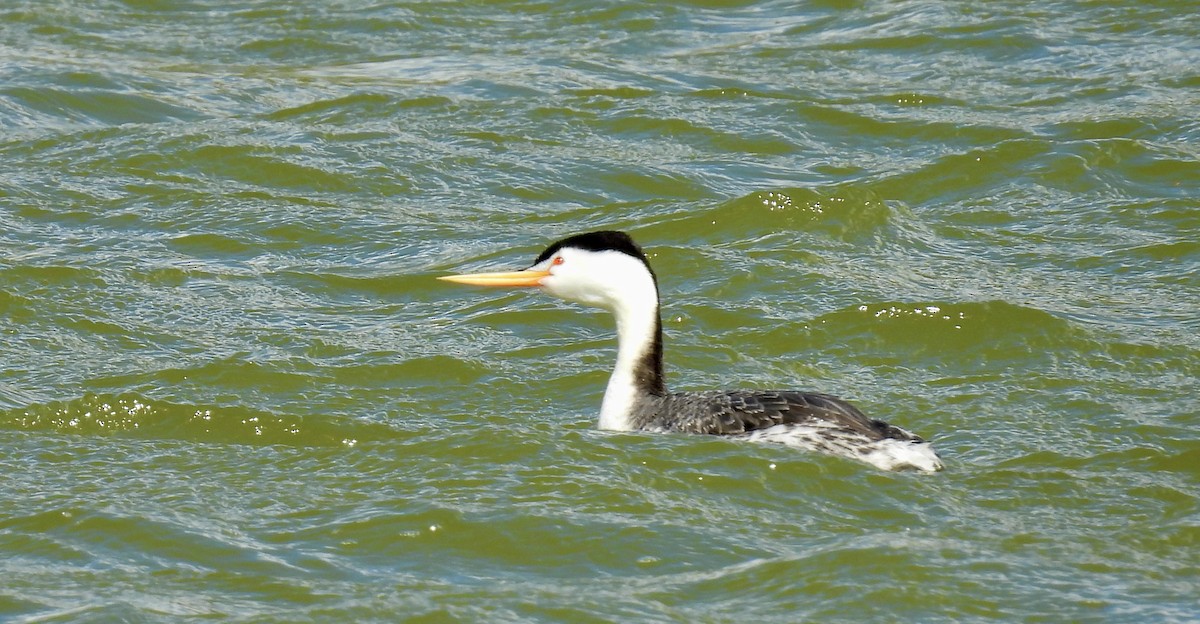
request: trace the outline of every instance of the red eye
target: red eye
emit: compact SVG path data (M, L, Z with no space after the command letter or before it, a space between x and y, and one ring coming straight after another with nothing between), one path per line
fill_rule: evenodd
M552 262L553 265L560 265L564 263L564 258L560 256L554 258Z

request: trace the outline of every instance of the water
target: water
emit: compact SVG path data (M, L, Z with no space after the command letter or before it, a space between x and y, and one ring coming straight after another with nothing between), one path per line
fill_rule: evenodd
M1200 16L1188 3L966 2L420 3L10 2L0 8L0 502L0 618L17 622L266 621L1186 621L1200 618L1200 435L1200 121ZM726 386L793 387L840 393L869 412L933 439L949 468L936 476L884 474L845 460L701 437L598 433L593 425L614 351L609 317L538 297L454 287L432 279L451 272L522 267L552 239L597 227L629 229L646 247L662 281L669 381L678 390Z

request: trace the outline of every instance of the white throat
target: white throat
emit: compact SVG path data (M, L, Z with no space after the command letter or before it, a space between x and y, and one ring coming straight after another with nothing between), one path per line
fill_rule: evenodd
M626 431L635 429L631 416L634 405L641 392L636 381L636 371L654 345L658 310L656 304L622 312L615 309L618 345L616 362L608 383L601 407L598 427L603 430L615 430Z

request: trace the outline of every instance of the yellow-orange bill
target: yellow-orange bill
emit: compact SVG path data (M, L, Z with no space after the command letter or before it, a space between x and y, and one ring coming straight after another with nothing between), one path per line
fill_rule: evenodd
M535 287L540 286L540 280L550 275L550 271L538 271L527 270L523 271L467 274L443 276L436 279L463 284L502 287Z

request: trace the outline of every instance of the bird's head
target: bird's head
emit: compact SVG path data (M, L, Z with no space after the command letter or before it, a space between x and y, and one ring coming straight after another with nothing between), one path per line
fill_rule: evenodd
M640 247L626 233L617 231L597 231L569 237L554 243L541 253L530 267L522 271L445 276L438 279L465 284L508 287L537 287L556 297L606 309L619 315L629 309L658 303L656 277Z

